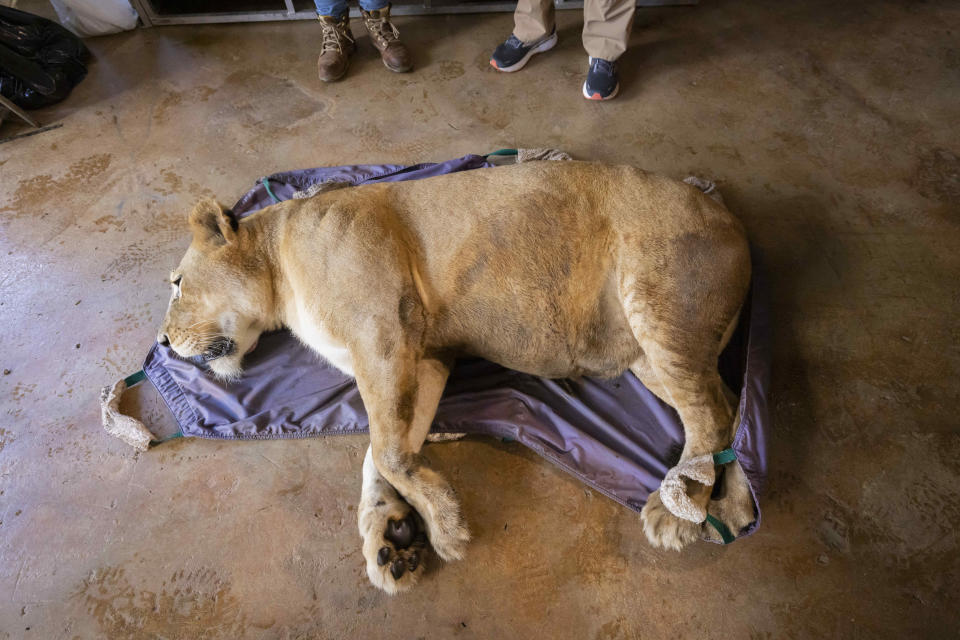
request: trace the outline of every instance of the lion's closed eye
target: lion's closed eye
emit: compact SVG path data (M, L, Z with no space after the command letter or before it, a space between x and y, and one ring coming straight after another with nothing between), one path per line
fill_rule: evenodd
M181 291L182 275L178 274L171 274L171 278L170 282L174 289L174 298L179 298L181 295Z

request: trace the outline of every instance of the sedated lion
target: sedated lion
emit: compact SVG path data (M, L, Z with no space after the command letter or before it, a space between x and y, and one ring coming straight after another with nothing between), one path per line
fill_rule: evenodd
M722 206L690 185L628 167L576 162L535 162L405 182L355 186L270 206L238 222L212 199L200 200L188 218L194 239L171 279L173 294L157 340L183 357L204 356L214 374L228 379L240 375L243 355L253 349L261 332L286 327L334 366L355 378L369 417L371 442L363 464L359 525L367 572L373 584L392 594L412 587L421 575L429 546L445 561L462 559L469 537L456 495L445 479L431 468L421 451L455 357L469 353L513 369L545 377L614 376L629 368L650 390L677 410L686 432L681 461L725 448L733 437L734 413L717 369L717 357L733 331L748 288L751 267L747 240L741 223ZM652 544L677 550L698 538L701 525L671 515L654 492L642 512L645 533ZM687 493L701 506L709 501L712 487L695 484Z

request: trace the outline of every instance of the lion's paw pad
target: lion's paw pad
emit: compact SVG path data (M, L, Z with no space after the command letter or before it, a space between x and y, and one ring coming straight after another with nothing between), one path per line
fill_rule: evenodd
M411 510L401 517L387 517L385 521L371 518L367 521L371 526L364 534L364 553L367 557L367 571L372 583L390 593L398 593L406 590L415 585L423 571L428 548L427 535L418 514Z
M389 565L389 571L394 580L399 580L406 572L415 573L421 564L426 546L426 536L422 528L418 525L416 516L411 511L402 520L389 519L383 535L384 539L388 544L379 548L377 555L377 566L382 567Z

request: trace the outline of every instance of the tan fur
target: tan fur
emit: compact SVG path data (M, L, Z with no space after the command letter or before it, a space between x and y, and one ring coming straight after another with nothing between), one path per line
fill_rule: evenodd
M420 453L454 357L470 353L514 369L546 377L615 376L629 367L650 389L678 410L687 436L681 459L721 450L729 444L734 415L715 365L746 295L750 274L749 251L742 226L726 209L691 186L632 168L575 162L545 162L465 172L423 180L343 189L272 206L243 220L235 229L213 201L202 201L190 216L195 238L174 276L183 276L161 330L181 356L203 354L206 340L231 338L236 348L210 365L221 376L239 375L242 357L261 331L284 325L337 366L355 376L371 422L371 459L384 482L364 481L364 504L384 500L382 517L368 507L360 514L365 556L373 582L393 593L410 587L421 568L394 579L375 559L379 548L393 560L408 552L383 539L386 518L396 519L410 503L422 519L432 547L445 561L462 558L469 537L453 490ZM679 548L699 537L700 525L678 519L665 510L655 492L643 514L648 539L660 547ZM710 486L690 490L703 505L710 499Z

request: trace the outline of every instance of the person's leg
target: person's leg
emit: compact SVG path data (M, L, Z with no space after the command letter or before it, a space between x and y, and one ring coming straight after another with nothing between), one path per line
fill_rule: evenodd
M514 14L515 24L514 31L508 39L496 48L491 57L490 64L499 71L512 72L521 69L533 55L546 51L554 47L557 41L553 0L519 0Z
M349 65L349 57L355 49L354 39L349 24L348 7L347 0L314 0L322 32L322 45L321 52L318 58L318 74L320 79L325 82L338 80L345 74Z
M616 61L626 50L635 12L635 0L585 0L584 13L583 44L590 58L590 67L582 91L585 98L593 100L605 100L615 97L619 90L619 84Z
M582 38L584 47L590 57L614 62L625 52L632 27L635 11L635 0L585 0L584 11L584 24Z
M390 70L396 72L406 72L412 69L411 57L406 47L399 39L399 31L390 20L390 12L391 6L387 0L360 0L361 11L364 23L370 35L371 41L380 53L384 65Z
M390 4L388 0L360 0L359 5L361 9L368 12L377 11L386 7ZM318 2L322 0L314 0Z
M541 40L553 32L555 25L555 14L553 0L519 0L514 14L515 24L513 33L522 43L531 43Z
M327 16L339 20L348 14L348 5L347 0L314 0L315 5L318 16Z

